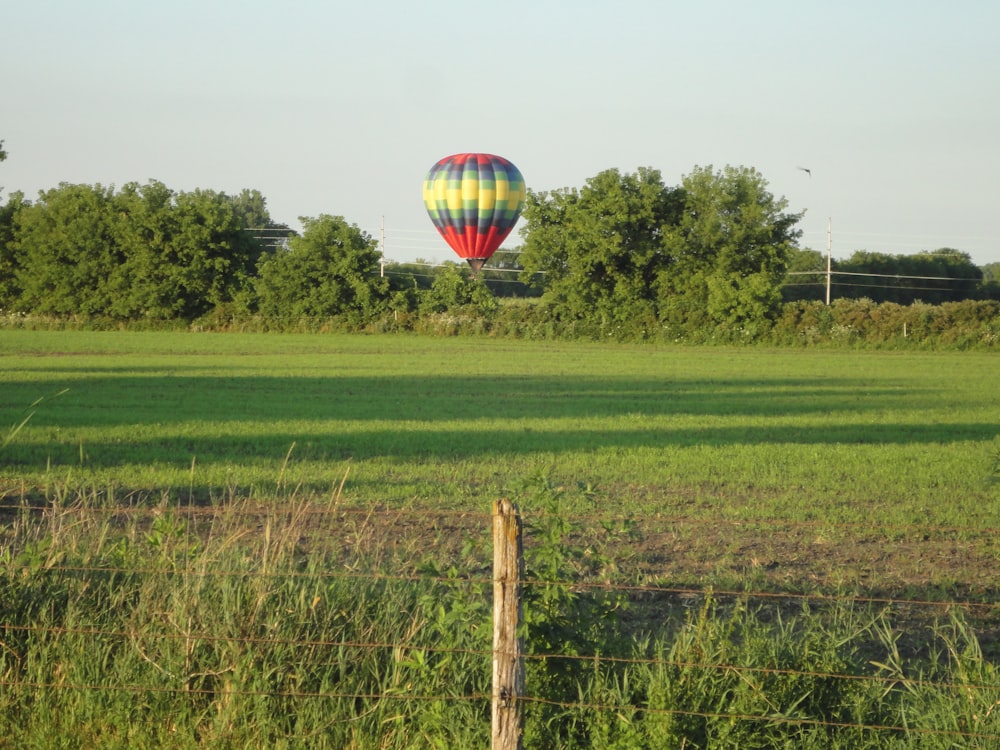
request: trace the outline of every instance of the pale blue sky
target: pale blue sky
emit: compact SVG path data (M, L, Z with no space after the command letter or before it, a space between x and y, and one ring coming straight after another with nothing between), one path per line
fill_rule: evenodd
M902 254L948 246L969 252L977 263L1000 262L1000 43L1000 4L993 0L738 1L580 0L439 1L177 0L170 2L35 0L7 3L2 15L0 133L10 157L0 165L0 186L29 195L65 182L113 185L157 179L177 190L254 188L266 196L272 217L298 228L298 216L341 215L378 238L383 216L389 258L454 259L425 216L421 198L422 177L438 158L459 151L489 151L513 160L533 191L579 186L605 168L655 167L672 186L697 165L755 167L794 212L805 209L803 245L825 250L827 217L833 217L833 256L845 257L858 248Z

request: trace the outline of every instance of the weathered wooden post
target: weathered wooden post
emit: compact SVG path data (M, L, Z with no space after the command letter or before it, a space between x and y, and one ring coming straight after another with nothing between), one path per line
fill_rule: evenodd
M506 498L494 502L493 520L494 575L493 681L492 688L492 750L522 750L523 719L521 698L524 688L523 642L518 633L523 614L521 598L521 581L524 570L521 519L517 508Z

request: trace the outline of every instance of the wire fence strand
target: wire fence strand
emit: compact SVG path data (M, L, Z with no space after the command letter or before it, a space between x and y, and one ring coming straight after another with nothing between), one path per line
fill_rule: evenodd
M199 523L227 518L236 527L253 528L255 543L266 547L287 532L293 548L306 538L299 523L321 519L324 534L338 528L345 535L347 519L376 523L398 520L421 532L440 525L487 537L491 514L470 512L316 507L204 507L187 505L147 507L75 507L33 506L22 503L0 507L19 535L5 551L3 577L9 586L29 578L47 577L85 589L106 578L163 580L303 581L322 586L332 581L432 585L441 601L484 597L494 581L486 568L442 573L424 570L380 570L314 567L271 568L260 558L241 569L208 556L198 557L183 550L205 544L209 530L185 529L162 560L139 565L68 563L55 558L43 563L19 555L54 522L104 524L100 544L112 545L114 534L128 535L130 522L145 529L166 515ZM310 636L309 627L325 615L311 607L281 613L297 637L208 632L190 624L184 627L155 614L139 628L113 628L18 622L0 621L0 684L9 690L155 693L215 697L221 688L192 685L192 674L174 676L175 685L117 681L43 680L19 674L15 640L47 641L75 636L95 644L165 642L279 649L290 657L299 651L348 649L362 652L387 651L397 662L416 652L442 659L461 655L487 663L497 655L485 642L481 648L428 644L409 638L327 638ZM881 672L871 673L742 664L729 661L701 661L658 654L620 655L534 648L524 655L528 663L562 662L586 670L602 667L644 667L740 676L747 681L763 676L866 684L885 691L930 689L963 695L977 694L987 719L1000 712L1000 701L985 703L1000 691L999 682L977 679L928 679L879 666ZM541 578L530 574L522 584L527 592L557 590L573 595L600 594L623 596L636 601L658 596L698 604L726 599L779 604L795 602L817 605L871 606L891 609L966 610L991 618L1000 615L998 602L955 598L941 600L844 593L679 586L667 583L618 580L584 573L572 578ZM529 691L524 703L575 711L600 711L698 717L706 719L949 737L959 740L1000 740L1000 734L962 729L932 729L889 724L861 724L792 715L698 710L653 705L649 700L634 704L587 699L566 702ZM484 692L443 691L427 694L399 689L381 691L293 690L281 687L270 690L227 688L229 695L309 700L486 702L492 697ZM863 524L774 519L701 519L667 515L642 522L657 529L704 524L814 530L819 527L850 533L871 531ZM930 527L900 523L885 531L922 535L994 535L997 529L954 526ZM629 516L581 515L574 521L586 529L634 521ZM228 526L223 532L227 544L246 538ZM628 541L618 541L622 557L629 556ZM334 549L344 540L326 539ZM298 551L299 559L308 560L309 551ZM553 517L539 512L535 518Z

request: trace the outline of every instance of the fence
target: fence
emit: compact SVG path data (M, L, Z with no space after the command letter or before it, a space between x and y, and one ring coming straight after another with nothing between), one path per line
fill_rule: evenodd
M993 747L1000 739L1000 675L991 654L999 617L991 578L999 529L897 527L874 533L863 524L723 520L710 524L683 518L573 517L563 508L529 512L523 558L520 516L508 502L495 503L493 513L351 508L292 499L280 508L236 500L202 508L163 502L155 507L56 501L40 507L21 502L3 508L3 597L0 601L0 733L21 748L62 736L95 746L128 735L135 742L236 746L251 737L275 746L340 747L483 746L489 733L496 748L517 747L523 731L539 746L732 746L777 736L800 747L874 747L904 738L918 745ZM939 563L951 549L951 567L971 592L964 598L940 594L901 596L893 573L869 586L835 590L802 555L806 539L823 548L835 544L872 554L857 570L909 557L917 564ZM779 527L789 542L779 551L762 544ZM721 561L735 572L729 579L714 567Z

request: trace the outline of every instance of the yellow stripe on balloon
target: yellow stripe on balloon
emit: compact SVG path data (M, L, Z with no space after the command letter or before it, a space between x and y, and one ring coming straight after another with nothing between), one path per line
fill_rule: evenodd
M484 189L479 192L479 201L478 203L480 210L492 211L496 203L498 196L498 190L494 189Z
M479 195L479 180L474 176L473 178L466 178L462 180L461 189L462 199L466 201L476 201Z
M503 201L509 201L510 186L510 182L507 180L505 175L499 175L498 173L496 180L496 185L497 199Z

